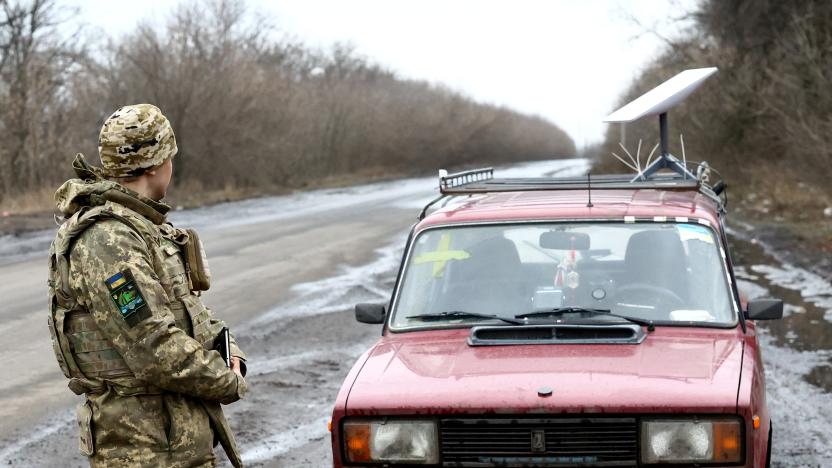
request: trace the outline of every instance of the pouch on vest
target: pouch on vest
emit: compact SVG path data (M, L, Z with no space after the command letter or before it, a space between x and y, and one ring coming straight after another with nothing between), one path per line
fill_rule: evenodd
M188 236L188 241L184 246L186 266L193 291L207 291L210 287L211 275L203 245L197 233L194 229L186 229Z
M88 400L86 401L78 407L76 411L76 415L79 428L79 451L86 456L92 456L95 452L95 450L92 427L92 409Z

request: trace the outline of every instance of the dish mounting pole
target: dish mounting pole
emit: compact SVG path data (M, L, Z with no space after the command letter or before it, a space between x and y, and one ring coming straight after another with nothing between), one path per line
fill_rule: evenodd
M706 80L718 71L716 67L689 69L680 73L609 115L604 121L625 123L635 121L645 117L658 115L659 119L660 149L660 154L658 158L643 170L637 173L632 182L647 180L661 169L669 169L687 179L697 179L696 175L685 167L684 163L670 153L668 135L668 119L667 112L685 99Z

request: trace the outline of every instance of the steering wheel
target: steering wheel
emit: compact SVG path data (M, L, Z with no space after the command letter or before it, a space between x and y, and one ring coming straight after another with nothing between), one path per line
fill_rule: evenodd
M645 283L631 283L617 289L616 294L618 303L625 302L620 298L628 295L640 298L645 297L651 297L646 302L636 301L638 303L649 305L656 305L665 303L672 309L684 308L685 302L677 293L668 288ZM660 296L657 302L655 296Z

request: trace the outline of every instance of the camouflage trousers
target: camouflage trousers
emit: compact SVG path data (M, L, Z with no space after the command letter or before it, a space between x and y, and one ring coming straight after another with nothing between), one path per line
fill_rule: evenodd
M81 452L88 456L91 467L211 467L216 465L216 458L213 451L214 436L208 416L200 401L181 394L165 393L154 395L120 395L109 388L105 393L92 395L78 409Z

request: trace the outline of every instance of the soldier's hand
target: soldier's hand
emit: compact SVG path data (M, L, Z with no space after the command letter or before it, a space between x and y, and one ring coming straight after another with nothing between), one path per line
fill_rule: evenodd
M243 377L241 371L240 363L240 359L236 357L231 357L231 370L235 373L241 378Z

